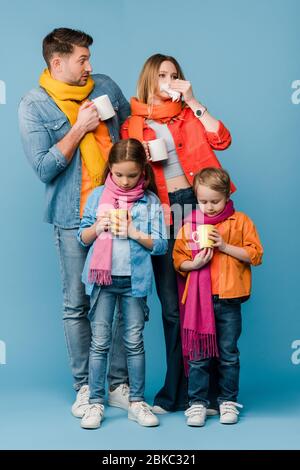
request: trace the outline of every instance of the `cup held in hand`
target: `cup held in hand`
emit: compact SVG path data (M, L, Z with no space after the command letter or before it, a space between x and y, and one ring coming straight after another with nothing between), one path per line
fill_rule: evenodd
M214 228L214 225L208 224L202 224L198 226L196 231L192 232L192 238L195 243L199 244L199 248L201 249L206 248L213 248L214 244L213 240L210 240L208 237L210 233Z
M111 227L111 231L114 235L115 234L117 233L121 223L127 221L128 217L128 210L126 209L111 209L110 211Z
M115 115L115 111L109 98L107 94L100 96L92 100L94 103L97 109L99 116L99 118L103 121L107 120L111 118Z
M148 141L149 149L150 154L152 162L157 162L165 160L169 159L168 158L168 153L165 141L162 137L158 139Z

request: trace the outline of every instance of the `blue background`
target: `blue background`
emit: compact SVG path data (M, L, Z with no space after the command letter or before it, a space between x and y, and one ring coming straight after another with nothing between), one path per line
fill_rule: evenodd
M299 424L300 414L299 395L300 367L291 362L291 342L300 338L298 289L299 285L299 120L300 106L292 103L292 81L300 79L299 62L300 38L299 28L300 4L297 0L216 0L212 2L190 0L184 1L98 0L4 1L0 0L0 79L6 83L6 105L0 105L1 185L0 209L1 213L1 282L0 340L5 341L7 350L7 365L0 365L0 448L96 448L157 448L299 448L300 436ZM109 409L102 429L91 433L82 430L68 410L74 398L62 328L60 279L51 226L42 223L44 188L29 166L23 153L18 131L17 110L20 97L37 84L39 75L44 67L41 51L42 38L52 29L60 26L82 29L93 36L92 63L94 71L108 74L119 84L127 98L134 95L139 72L146 58L156 52L174 55L182 66L186 76L192 83L195 96L208 107L213 115L222 119L232 133L233 145L218 156L238 187L234 200L237 208L245 212L255 221L265 248L264 265L253 270L253 297L244 305L242 338L240 342L242 368L240 401L246 406L239 426L223 427L212 417L202 431L186 427L182 413L163 416L160 428L148 430L128 421L121 410ZM159 302L154 294L151 298L151 321L146 328L147 372L147 396L150 401L162 383L165 369L164 345Z

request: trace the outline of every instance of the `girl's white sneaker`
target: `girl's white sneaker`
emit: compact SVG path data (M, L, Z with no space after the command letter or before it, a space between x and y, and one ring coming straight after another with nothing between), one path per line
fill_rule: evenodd
M87 429L96 429L100 427L104 414L104 405L96 403L95 404L91 404L87 407L83 416L81 420L81 427Z
M78 418L82 418L86 409L89 404L89 385L85 385L80 388L80 389L77 394L76 400L72 406L71 410L74 417Z
M224 401L220 406L220 423L223 424L235 424L238 422L239 416L239 412L237 408L243 408L243 405L240 404L235 402L229 401Z
M128 419L138 422L142 426L150 427L159 425L159 421L157 417L152 413L150 405L142 401L137 402L131 402L128 409Z

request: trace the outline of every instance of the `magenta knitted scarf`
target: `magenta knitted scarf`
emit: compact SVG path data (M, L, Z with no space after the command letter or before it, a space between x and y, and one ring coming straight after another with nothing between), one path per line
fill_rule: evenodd
M210 262L202 268L190 272L189 285L186 300L184 305L181 301L185 287L185 280L181 275L177 275L178 285L181 331L182 348L186 375L188 375L188 360L194 360L212 357L218 357L218 352L211 286ZM225 220L234 213L233 201L229 200L221 213L213 217L208 217L199 210L193 210L189 216L184 221L184 223L191 223L192 232L196 230L199 224L210 224L215 225ZM189 242L193 259L200 250L198 245L191 240Z
M94 243L94 248L90 263L89 270L88 279L90 283L95 283L98 285L110 285L112 282L111 276L113 240L112 234L109 230L108 232L101 232ZM144 177L142 176L135 187L129 190L125 190L116 185L112 179L109 172L105 182L105 186L100 199L97 211L97 216L103 214L111 209L117 208L130 210L134 203L144 196Z

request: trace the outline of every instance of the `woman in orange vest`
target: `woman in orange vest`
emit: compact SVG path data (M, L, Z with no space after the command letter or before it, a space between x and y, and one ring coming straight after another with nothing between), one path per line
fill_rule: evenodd
M183 364L180 335L179 311L176 273L173 266L172 255L174 239L183 219L196 206L197 202L192 187L194 175L203 168L221 166L213 150L224 150L231 144L231 136L223 123L212 116L204 105L194 97L191 83L186 80L179 64L173 57L160 54L155 54L148 59L144 65L139 78L137 88L137 97L131 98L131 115L122 126L121 138L135 138L143 142L158 139L164 139L168 158L163 161L153 161L152 164L158 189L158 194L163 206L166 223L169 228L169 245L167 254L152 259L157 291L161 303L166 347L167 370L164 385L155 397L153 411L157 413L184 410L188 407L187 384ZM235 189L232 184L231 191Z

